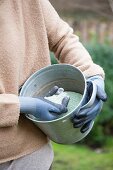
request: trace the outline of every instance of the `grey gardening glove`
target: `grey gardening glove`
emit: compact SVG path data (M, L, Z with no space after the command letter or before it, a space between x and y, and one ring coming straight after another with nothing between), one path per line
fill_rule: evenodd
M20 112L22 113L31 115L37 118L40 118L40 120L47 120L45 121L56 119L58 115L62 114L63 113L67 112L67 105L68 101L67 97L64 97L61 104L57 104L53 102L49 101L43 97L34 98L32 97L25 97L19 96L20 106ZM58 90L59 88L56 86L55 86L48 92L47 96L51 96L55 94Z
M101 111L103 105L103 101L104 103L107 99L107 96L104 89L104 81L102 77L100 76L93 76L87 79L87 92L85 102L84 104L88 104L87 103L91 97L92 96L93 88L93 83L95 84L97 88L96 92L96 96L94 101L91 106L85 109L84 107L80 109L79 113L74 115L74 117L72 121L73 122L73 126L76 128L81 128L81 133L83 133L87 131L89 129L92 122L93 121L94 121L97 116Z

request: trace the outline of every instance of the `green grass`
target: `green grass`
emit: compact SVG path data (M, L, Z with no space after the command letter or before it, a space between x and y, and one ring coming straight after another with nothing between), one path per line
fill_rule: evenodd
M98 150L99 152L92 150L91 150L85 146L81 145L60 145L55 143L51 143L53 144L53 148L54 150L55 156L53 164L53 170L113 170L113 146L108 148L109 149L104 148L103 150Z

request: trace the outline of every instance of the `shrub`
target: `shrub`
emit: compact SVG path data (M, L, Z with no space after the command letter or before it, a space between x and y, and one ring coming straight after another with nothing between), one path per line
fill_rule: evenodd
M50 54L51 58L51 63L53 64L57 64L58 63L56 57L55 59L54 53L51 52Z
M107 140L108 136L109 135L113 135L113 87L112 89L113 83L113 48L107 45L103 44L89 44L91 45L86 45L86 47L92 57L93 61L98 64L104 69L105 73L105 86L106 92L108 96L108 99L106 103L105 102L101 113L97 119L94 127L88 136L84 140L84 142L92 146L101 146L105 144Z

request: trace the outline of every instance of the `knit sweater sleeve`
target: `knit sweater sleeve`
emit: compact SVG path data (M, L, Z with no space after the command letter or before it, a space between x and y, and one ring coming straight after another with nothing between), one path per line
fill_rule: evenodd
M65 22L60 18L58 14L48 0L40 0L41 5L44 17L48 38L50 50L54 52L56 56L60 63L67 63L77 67L83 72L86 77L89 77L97 74L102 76L103 78L104 76L104 72L102 68L98 65L93 62L91 57L88 52L81 43L80 44L79 38L77 35L73 34L73 29Z
M17 96L13 94L0 94L0 127L4 127L13 126L17 124L18 122L20 109L18 96Z

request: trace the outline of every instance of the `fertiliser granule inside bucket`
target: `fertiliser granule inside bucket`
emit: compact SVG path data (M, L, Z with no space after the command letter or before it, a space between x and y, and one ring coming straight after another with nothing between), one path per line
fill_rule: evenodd
M60 116L58 114L58 117L62 117L63 116L70 113L71 112L77 107L80 102L82 98L82 95L79 93L74 92L70 91L67 91L63 92L58 95L55 94L55 95L48 97L46 97L44 98L50 101L55 103L60 104L62 103L62 99L67 96L69 96L70 99L68 104L67 107L68 111L67 112L60 115Z

